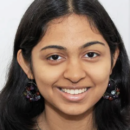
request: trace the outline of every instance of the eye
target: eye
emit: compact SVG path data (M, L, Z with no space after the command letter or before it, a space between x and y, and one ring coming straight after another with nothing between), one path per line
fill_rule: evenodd
M94 52L88 52L85 56L85 57L90 58L94 58L100 55Z
M53 55L47 58L49 60L60 60L61 58L61 56L57 55Z

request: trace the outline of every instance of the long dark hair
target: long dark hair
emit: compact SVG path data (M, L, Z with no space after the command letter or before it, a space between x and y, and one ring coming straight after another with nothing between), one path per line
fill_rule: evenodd
M119 99L113 101L109 101L104 99L100 99L100 100L95 106L95 121L98 130L126 130L130 129L129 126L129 116L128 111L130 103L130 67L129 62L124 45L120 36L115 26L110 18L104 9L98 1L99 0L34 0L34 1L27 10L22 19L17 32L14 44L14 48L13 57L8 76L7 82L0 95L0 130L30 130L34 127L35 122L34 118L38 116L44 109L44 99L42 98L36 102L28 102L23 95L23 92L25 88L28 78L19 65L17 61L17 53L19 49L22 49L22 53L25 60L29 63L31 68L31 53L33 48L41 39L44 35L46 31L49 22L54 19L63 16L73 13L80 15L84 15L88 17L91 26L96 27L101 34L107 42L110 48L112 60L113 61L114 54L116 49L119 48L120 52L115 66L111 75L111 78L114 79L120 89L121 93Z

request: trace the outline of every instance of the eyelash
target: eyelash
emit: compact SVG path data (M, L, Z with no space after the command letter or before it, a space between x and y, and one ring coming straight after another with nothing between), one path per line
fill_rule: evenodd
M99 54L94 52L88 52L87 55L90 54L91 56L91 54L95 56L90 57L88 56L86 57L91 59L96 57L100 55Z
M53 60L52 57L54 56L58 56L59 58L59 55L53 55L47 58L47 60L50 60L56 61L58 60Z
M98 56L99 56L99 54L94 52L89 52L86 54L84 55L91 55L92 57L87 56L87 58L92 59ZM51 56L47 58L47 60L56 61L60 60L61 59L63 58L57 59L53 59L54 57L52 56L62 57L61 56L54 54L56 55L51 55ZM53 58L52 59L52 57L53 57ZM55 58L56 58L57 57L55 57Z

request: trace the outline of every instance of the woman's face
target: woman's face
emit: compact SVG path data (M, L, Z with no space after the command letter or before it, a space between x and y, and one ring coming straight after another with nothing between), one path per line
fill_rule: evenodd
M50 22L49 26L45 35L39 43L33 48L32 53L33 76L36 82L38 88L41 94L44 98L46 107L56 108L57 110L69 115L77 115L82 114L87 111L93 108L96 103L101 99L107 87L109 81L109 77L111 73L111 58L109 46L102 36L98 31L91 28L89 22L85 16L80 16L75 14L71 14L73 15L56 19Z

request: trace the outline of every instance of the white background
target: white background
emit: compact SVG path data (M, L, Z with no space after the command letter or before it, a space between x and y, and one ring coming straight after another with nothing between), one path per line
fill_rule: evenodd
M0 0L0 90L2 89L6 81L7 74L10 63L12 57L13 49L13 44L16 31L21 18L27 8L33 0ZM129 57L130 57L130 0L100 0L100 1L103 5L111 17L118 29L124 41Z

